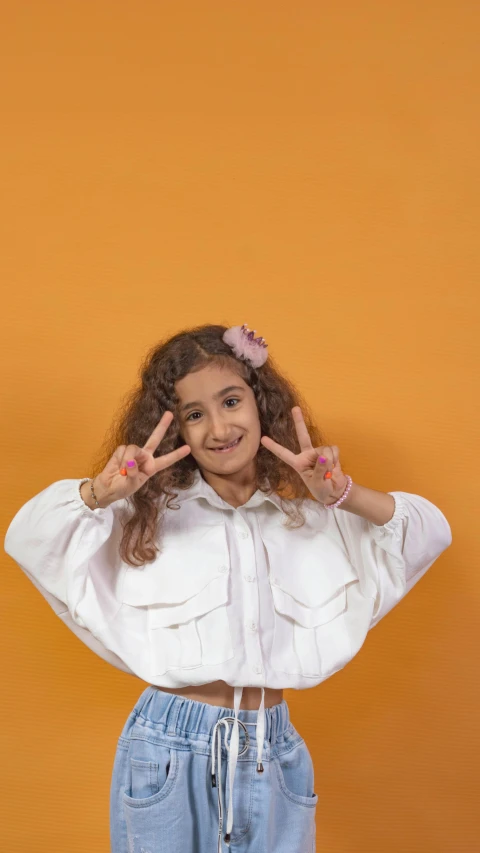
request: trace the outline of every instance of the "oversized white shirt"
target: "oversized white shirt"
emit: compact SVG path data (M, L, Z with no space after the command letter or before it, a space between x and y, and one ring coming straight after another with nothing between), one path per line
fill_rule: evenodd
M234 509L217 494L197 470L192 488L179 492L175 509L166 509L158 531L160 550L154 562L135 569L120 560L119 549L127 501L118 501L103 509L89 509L78 492L86 478L60 480L47 487L18 510L7 531L4 549L19 565L62 620L89 648L113 665L154 685L172 688L203 684L220 679L234 687L234 718L229 750L229 795L226 839L233 828L233 787L239 747L238 715L244 685L261 687L261 699L256 721L257 769L261 771L265 727L264 688L312 688L345 666L360 649L368 633L410 590L452 541L451 530L441 510L422 496L394 491L395 511L388 523L378 526L340 508L329 510L311 499L303 505L306 521L302 527L287 530L279 496L266 496L258 490L244 505ZM216 724L212 740L212 776L219 772L219 850L223 817L220 746L215 768Z
M228 685L302 689L313 687L345 666L360 649L368 633L411 589L452 541L450 526L440 509L422 496L394 491L395 509L392 519L380 527L340 508L328 510L312 499L304 502L305 526L289 530L281 524L286 518L277 495L265 496L259 490L243 505L235 509L217 494L197 470L193 487L178 493L177 510L166 509L158 541L161 549L154 562L135 569L121 561L118 548L122 531L120 519L127 501L118 501L103 509L89 509L78 492L85 478L60 480L48 486L19 509L6 532L5 550L20 566L65 624L92 650L113 665L154 685L172 688L204 684L222 678Z

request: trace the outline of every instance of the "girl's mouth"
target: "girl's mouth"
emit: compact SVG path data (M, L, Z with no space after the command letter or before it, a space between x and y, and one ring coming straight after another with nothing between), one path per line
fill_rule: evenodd
M218 449L213 449L213 452L220 454L228 453L234 451L235 449L239 444L243 436L241 436L231 444L224 447L226 448Z

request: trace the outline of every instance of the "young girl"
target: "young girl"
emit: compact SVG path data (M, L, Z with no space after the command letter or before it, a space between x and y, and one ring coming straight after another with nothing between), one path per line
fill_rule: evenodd
M344 667L360 649L368 632L403 598L453 540L443 512L425 498L405 492L382 493L357 484L342 471L338 446L326 446L300 394L267 357L267 343L243 326L206 325L178 333L151 351L141 369L141 386L134 391L107 442L93 478L65 479L50 485L20 508L8 529L4 546L71 631L101 657L148 684L129 715L118 741L113 770L110 803L111 853L220 853L228 848L243 853L314 853L316 804L313 762L304 740L291 723L283 688L312 688Z

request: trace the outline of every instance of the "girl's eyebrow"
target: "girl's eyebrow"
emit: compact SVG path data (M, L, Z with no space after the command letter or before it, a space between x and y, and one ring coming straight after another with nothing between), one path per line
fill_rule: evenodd
M230 392L236 390L241 391L245 390L241 386L231 385L221 390L213 395L213 399L217 399ZM201 401L193 401L183 405L180 410L181 413L192 407L199 406L203 405Z

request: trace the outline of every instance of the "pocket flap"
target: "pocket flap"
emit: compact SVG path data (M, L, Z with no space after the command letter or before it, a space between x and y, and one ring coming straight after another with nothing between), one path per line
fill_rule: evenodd
M282 588L272 583L272 591L275 609L279 612L290 617L299 624L307 628L312 628L329 622L345 610L346 604L346 590L344 585L340 587L331 599L319 605L305 605L298 601Z
M171 605L160 603L149 606L149 622L151 628L168 627L173 625L182 624L207 613L224 604L228 601L228 575L219 575L195 594L179 604Z
M277 526L275 517L264 520L261 527L261 532L268 556L270 575L270 581L275 602L281 612L293 609L298 604L295 613L304 614L302 624L312 618L313 611L317 614L314 618L323 619L319 611L327 616L331 611L334 615L340 607L346 585L353 582L359 582L358 574L341 543L335 540L322 526L327 521L315 512L311 514L305 506L306 523L293 531ZM307 610L311 615L307 617Z
M334 562L328 563L322 558L313 560L310 553L307 559L300 563L286 567L279 564L270 578L272 589L278 588L296 601L310 609L315 609L328 604L334 597L339 595L348 583L359 580L358 575L353 566L342 555L336 554Z
M125 573L121 595L122 602L136 607L158 603L169 605L185 603L220 577L228 577L230 561L225 539L221 530L216 526L209 536L192 533L187 543L185 536L175 535L168 531L163 535L161 552L154 562L138 567L128 567Z

